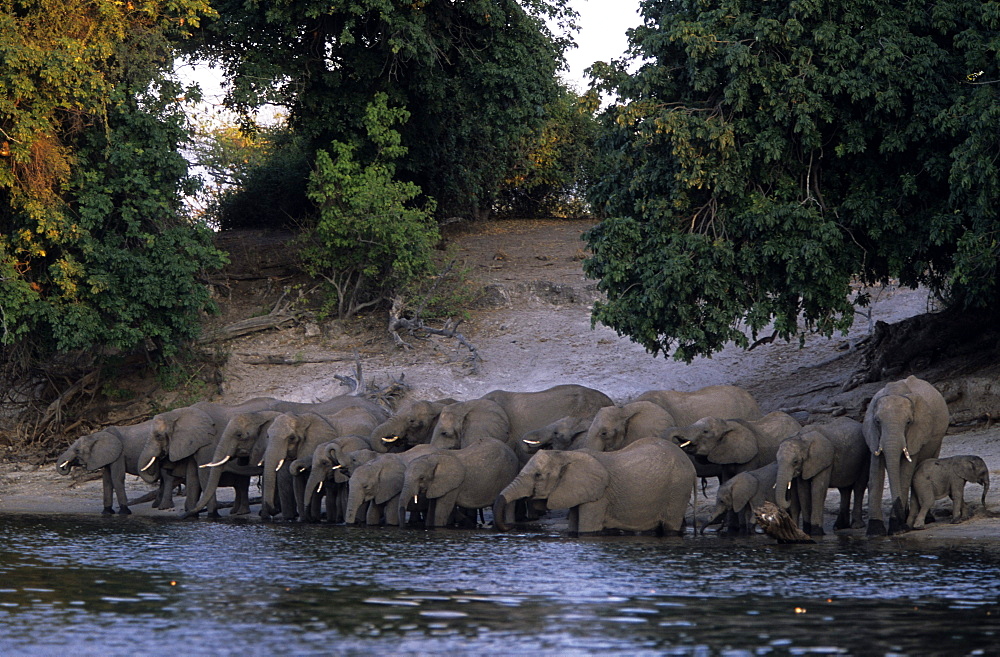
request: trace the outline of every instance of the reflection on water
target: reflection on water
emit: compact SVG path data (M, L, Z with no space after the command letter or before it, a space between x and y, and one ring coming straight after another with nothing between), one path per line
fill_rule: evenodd
M71 519L6 516L0 530L0 653L51 653L71 645L75 654L168 654L182 646L197 653L230 654L365 652L597 652L676 654L994 654L1000 628L1000 548L980 545L932 549L904 547L892 540L830 540L817 545L779 546L760 540L631 537L571 538L554 535L376 529L227 522L182 522L132 518Z

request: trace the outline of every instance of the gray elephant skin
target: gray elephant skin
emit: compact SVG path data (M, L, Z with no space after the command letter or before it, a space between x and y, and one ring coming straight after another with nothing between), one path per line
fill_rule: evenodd
M574 442L583 438L592 424L596 414L581 416L566 416L558 419L538 429L525 433L520 442L520 450L529 456L541 449L548 449L563 450L570 449Z
M349 455L357 451L370 450L370 443L367 436L357 435L346 435L318 445L311 456L303 496L305 503L305 519L318 518L319 510L315 507L318 493L322 492L326 507L326 520L331 523L342 522L346 511L348 491L347 486L349 476L344 466L349 460ZM308 469L298 460L291 465L292 471L302 471Z
M787 511L790 504L788 493L795 485L802 512L804 532L818 537L824 534L823 523L824 502L829 488L837 488L840 494L840 509L833 529L863 528L862 512L864 491L868 481L870 452L864 438L861 422L842 416L824 424L809 425L780 444L777 451L776 505Z
M650 401L636 401L622 406L612 406L601 408L596 414L585 435L577 440L571 445L571 449L589 449L599 451L614 451L643 438L658 437L674 425L672 416L660 406Z
M159 469L172 469L175 473L184 475L187 485L186 511L191 511L198 503L202 486L207 481L208 473L199 470L198 465L209 463L213 454L216 441L231 418L240 413L257 410L266 410L280 401L262 396L234 406L203 402L156 415L152 420L152 429L140 456L140 477L152 484L157 478L152 472L153 465L159 461L166 461ZM248 508L249 475L240 475L236 487L238 508ZM208 504L210 514L216 515L214 497Z
M938 499L949 497L952 501L952 523L961 522L965 515L964 490L965 484L971 482L982 486L981 504L985 507L990 484L988 469L982 457L971 455L963 455L945 458L927 459L918 466L913 474L911 507L907 524L914 529L923 529L927 515Z
M408 403L392 416L376 427L370 435L370 442L373 450L379 452L402 452L418 444L426 444L430 442L441 411L450 404L457 403L456 399L446 398L437 400L419 400Z
M699 462L723 466L724 480L740 472L756 469L775 461L778 447L782 441L801 430L801 425L788 414L777 411L757 420L725 419L717 417L703 417L691 425L673 428L664 435L667 439L679 445Z
M614 406L614 402L604 393L592 388L576 384L561 384L541 391L531 392L515 392L500 390L492 391L481 397L495 402L504 410L509 422L509 438L507 442L516 452L522 465L530 458L532 451L526 450L523 440L527 434L568 416L585 417L593 417L601 408Z
M755 399L745 390L737 386L725 385L713 385L694 391L654 390L645 392L632 401L650 401L660 406L673 416L673 426L687 426L704 417L715 417L731 419L759 420L763 415Z
M117 496L120 514L130 514L129 503L125 489L125 474L140 475L140 456L152 428L152 420L136 425L114 426L79 438L57 458L57 471L63 475L68 475L75 464L91 471L102 470L103 494L103 514L113 514L113 496ZM161 490L153 505L157 509L163 501L163 484L161 480Z
M495 527L502 532L510 528L512 503L521 499L544 500L548 509L569 509L569 530L573 533L590 533L613 529L678 534L683 531L685 511L695 492L695 470L689 459L677 446L657 438L646 438L613 452L539 450L497 498L493 511Z
M738 527L741 534L752 534L756 525L754 510L758 508L765 502L775 503L775 486L778 474L778 463L773 462L760 468L739 473L720 485L717 492L716 504L713 510L711 519L704 525L703 529L714 524L721 522L730 512L737 516L739 523ZM789 500L790 504L786 508L793 519L797 521L799 515L798 498L792 489Z
M868 488L869 510L868 535L886 535L882 500L886 474L889 480L890 502L889 535L905 530L913 472L924 460L939 457L942 440L950 423L947 404L939 391L926 381L911 376L906 379L889 383L874 395L865 413L863 424L864 437L872 455Z
M510 425L507 415L497 403L491 400L480 398L446 406L440 413L431 438L430 444L441 449L457 449L474 443L481 439L490 438L507 443L510 439Z
M427 528L451 525L453 511L457 508L474 511L491 506L501 491L513 480L519 469L517 456L508 445L498 440L487 438L457 450L438 450L413 460L407 465L399 498L398 523L403 526L408 505L412 499L416 505L422 497L427 503L425 522Z
M285 486L291 481L295 502L293 506L286 506L282 499L281 515L283 519L305 518L305 507L304 492L306 476L293 476L289 465L298 458L312 455L319 444L347 435L370 435L375 427L386 419L386 413L379 407L362 404L349 406L327 416L310 413L283 413L272 421L267 433L267 441L262 462L262 517L272 517L277 511L275 504L279 481Z
M398 500L403 487L406 467L412 460L436 451L438 449L422 443L402 453L390 453L378 454L373 458L360 463L360 459L367 459L362 450L351 454L351 473L348 482L348 499L344 520L346 524L355 524L358 520L359 514L366 505L365 520L368 525L376 526L384 521L390 525L398 525Z

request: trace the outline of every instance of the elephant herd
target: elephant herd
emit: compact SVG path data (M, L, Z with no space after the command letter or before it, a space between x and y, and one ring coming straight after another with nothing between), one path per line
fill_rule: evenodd
M110 427L78 439L57 460L57 471L67 475L74 466L103 471L103 513L130 512L124 485L126 473L159 485L153 507L171 510L176 485L185 483L184 517L218 514L216 492L220 486L236 489L231 516L250 513L250 478L260 476L262 518L436 527L476 524L478 514L491 507L495 527L503 532L519 521L536 519L550 510L567 510L570 532L585 533L614 530L683 534L688 506L696 529L694 503L698 478L718 477L720 484L710 525L721 521L732 531L752 531L753 509L768 500L787 510L811 535L823 534L823 505L829 488L839 489L842 503L833 528L862 527L862 494L869 487L869 534L886 534L881 495L888 474L891 504L888 533L920 527L936 498L952 496L956 521L963 513L962 491L967 480L982 484L984 505L989 483L985 464L977 457L937 458L948 421L947 405L934 386L913 377L887 385L872 398L863 423L844 417L804 427L782 411L764 415L750 393L736 386L711 386L692 392L653 389L620 406L598 390L569 383L537 392L494 391L473 400L413 400L393 414L366 398L347 394L315 405L260 397L233 406L204 402L162 413L138 425Z

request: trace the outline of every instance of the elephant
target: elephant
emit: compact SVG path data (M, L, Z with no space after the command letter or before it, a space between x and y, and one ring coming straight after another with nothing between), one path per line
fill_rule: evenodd
M495 439L483 439L469 446L455 450L451 449L439 450L412 460L406 467L402 489L399 496L398 523L403 527L410 499L416 504L421 496L427 500L426 528L441 527L449 524L456 507L473 511L491 506L500 492L513 480L519 469L517 456L507 444Z
M548 449L564 450L569 449L575 440L581 439L587 432L593 421L594 415L586 416L566 416L537 429L525 433L521 439L519 453L533 454L540 449Z
M481 439L492 438L507 443L513 450L514 446L510 441L510 424L506 413L499 404L491 400L481 398L447 405L441 410L429 445L443 449L456 449L469 445Z
M725 385L712 385L695 391L655 390L644 392L632 401L652 401L671 414L674 426L689 426L704 417L715 417L731 419L758 420L764 416L755 399L745 390L737 386Z
M778 471L778 463L773 462L760 468L739 473L720 485L717 492L716 504L713 510L711 519L705 523L704 528L721 521L728 513L735 513L739 520L739 533L744 534L752 534L756 525L754 510L758 508L765 502L775 503L776 491L775 487ZM790 492L788 510L791 517L797 521L799 513L797 492L793 488Z
M496 402L506 414L509 422L509 438L506 442L517 452L522 466L530 457L530 451L525 450L523 439L527 433L537 430L567 416L593 417L600 408L614 406L614 402L605 394L595 389L576 384L560 384L538 392L513 392L501 390L494 390L481 397Z
M614 452L598 452L589 450L541 451L534 454L509 485L500 492L493 506L494 526L501 531L508 531L512 517L512 503L520 499L544 500L548 509L569 509L569 531L578 534L612 530L669 532L679 534L683 532L685 510L695 491L695 470L689 459L677 446L658 438L644 438Z
M79 438L57 458L57 471L63 475L68 475L74 465L80 465L89 471L102 470L103 490L103 515L114 514L113 499L117 495L120 514L130 515L129 502L124 486L126 474L138 475L140 454L152 429L152 420L134 425L108 427L102 430ZM159 492L152 507L157 508L166 501L162 498L172 493L172 482L161 479Z
M914 470L925 460L938 457L943 439L949 424L949 414L947 404L939 391L926 381L910 376L905 379L889 383L874 395L866 411L863 422L863 433L872 455L868 484L869 508L868 535L886 535L882 501L885 479L888 473L891 507L888 534L905 531L911 482Z
M757 420L725 419L714 417L704 417L686 427L674 427L665 432L664 437L679 446L694 457L698 463L723 465L723 479L727 479L740 472L756 469L774 461L780 442L801 430L801 425L787 413L775 411Z
M157 476L151 469L157 461L165 459L172 464L169 469L185 473L187 484L187 496L184 509L189 512L198 504L202 484L197 465L210 462L216 441L231 418L241 413L259 410L266 410L281 402L274 398L260 397L232 406L208 402L199 402L193 405L168 411L154 416L150 433L140 456L140 477L150 483L156 482ZM247 508L249 481L253 469L244 474L236 474L241 478L237 486L237 507ZM214 499L206 502L211 515L216 515ZM194 466L186 465L189 458ZM209 474L201 473L207 479Z
M396 453L381 453L369 460L362 462L368 456L363 454L364 450L353 452L350 457L352 471L348 483L348 499L344 520L345 524L355 524L362 508L367 504L366 525L379 525L383 519L388 525L398 525L398 498L403 486L406 467L413 460L439 450L426 444L419 444L404 452Z
M776 456L778 470L774 500L778 507L787 510L790 503L787 494L795 482L802 511L804 531L813 536L823 536L823 511L828 488L837 488L840 493L840 509L833 529L863 528L862 502L868 479L870 453L864 438L861 422L845 417L839 417L828 423L809 425L780 443ZM852 512L851 497L853 493L854 499Z
M384 420L384 415L362 406L349 406L330 416L321 416L314 413L292 414L284 413L273 420L267 432L267 442L262 461L262 516L267 517L275 515L275 499L279 483L284 486L291 484L295 499L294 508L282 506L281 512L283 519L293 519L297 515L305 521L304 476L293 477L289 467L292 461L302 456L311 455L319 444L347 435L370 435L375 426Z
M432 401L424 400L410 402L374 429L370 437L370 442L374 451L381 452L402 452L417 444L429 444L439 416L444 407L457 402L457 400L446 398Z
M952 501L952 523L959 523L963 518L965 509L964 498L964 488L967 481L983 486L981 504L985 507L990 484L988 467L981 457L970 455L950 457L924 460L915 470L911 483L913 497L907 523L913 529L923 529L926 516L938 499L949 497Z
M659 437L665 431L674 426L673 417L660 406L650 401L637 401L620 406L610 406L601 408L596 414L585 435L579 438L571 445L571 449L588 449L598 451L612 451L620 449L637 440L650 437Z
M311 456L308 468L309 472L303 494L305 502L304 514L307 519L315 515L312 508L313 496L325 492L327 523L342 522L346 506L348 474L344 471L343 464L347 462L351 453L361 450L370 450L369 437L360 435L346 435L318 445ZM293 472L307 467L298 460L291 465Z

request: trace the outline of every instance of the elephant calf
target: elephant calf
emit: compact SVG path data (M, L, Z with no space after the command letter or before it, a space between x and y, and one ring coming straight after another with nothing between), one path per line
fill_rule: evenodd
M718 490L716 503L711 519L704 525L706 527L722 521L729 512L735 513L739 520L739 533L752 534L757 521L753 510L760 508L766 502L776 503L775 485L778 473L778 464L773 462L757 469L739 473L722 484ZM793 488L789 506L789 514L797 522L799 513L797 497Z
M984 460L978 456L965 455L946 458L924 460L916 470L912 479L912 490L913 498L907 524L913 529L920 529L924 527L926 516L936 501L949 496L953 503L952 522L956 523L962 521L965 509L964 500L964 487L967 482L979 483L983 488L981 503L985 507L987 494L989 489L989 472Z

